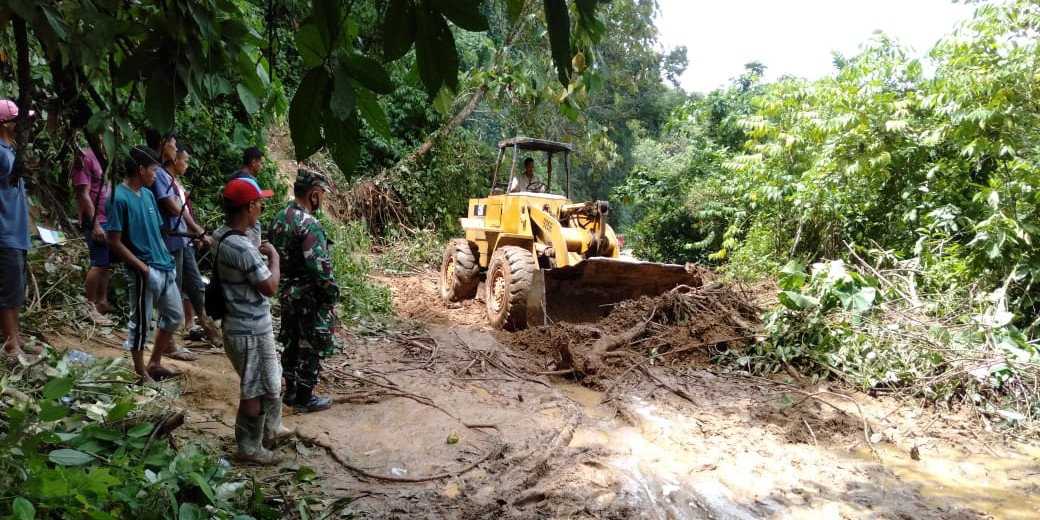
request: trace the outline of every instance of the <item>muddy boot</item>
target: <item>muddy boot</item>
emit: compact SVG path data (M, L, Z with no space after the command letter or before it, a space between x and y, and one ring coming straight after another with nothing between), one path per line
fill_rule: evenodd
M310 413L325 410L331 407L332 401L331 397L313 396L313 387L303 385L299 384L296 389L296 397L293 407L295 413Z
M264 413L254 417L247 416L241 409L236 416L236 423L235 434L238 450L236 457L239 461L264 465L276 464L279 460L275 454L262 446L262 440L266 417Z
M222 336L222 331L210 317L206 315L198 315L197 318L204 331L207 341L212 345L216 347L222 347L223 343Z
M286 383L284 386L284 390L282 399L282 403L288 406L292 406L295 402L297 393L295 380L286 378Z
M280 400L276 398L262 398L261 405L264 412L262 415L265 419L265 424L263 432L263 442L262 444L265 448L272 449L280 442L295 434L295 430L285 427L282 422L282 404Z

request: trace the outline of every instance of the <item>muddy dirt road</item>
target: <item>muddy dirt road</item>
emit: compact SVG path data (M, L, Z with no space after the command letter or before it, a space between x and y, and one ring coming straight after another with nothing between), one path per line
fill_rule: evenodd
M680 357L633 363L627 357L575 380L560 352L581 355L583 333L595 338L616 336L608 322L570 329L562 326L514 334L486 330L480 299L445 308L437 298L436 273L383 279L395 290L395 307L401 317L425 324L419 333L373 338L341 337L345 355L328 360L321 391L338 397L331 411L307 415L286 414L285 423L300 435L279 448L284 462L275 470L241 467L271 481L303 465L315 469L317 477L306 491L325 497L354 497L353 502L337 504L338 512L364 518L483 519L487 518L732 519L1023 519L1040 517L1040 450L1008 445L956 413L923 409L909 402L875 399L838 386L809 386L729 372L708 361L707 347L699 347L721 331L711 323L657 331L655 338L687 351ZM177 432L184 439L203 440L230 455L238 380L223 354L215 351L192 363L176 362L187 374L179 383L184 407L191 411L190 424ZM121 355L111 339L91 338L83 346L103 355ZM909 455L916 445L920 461Z

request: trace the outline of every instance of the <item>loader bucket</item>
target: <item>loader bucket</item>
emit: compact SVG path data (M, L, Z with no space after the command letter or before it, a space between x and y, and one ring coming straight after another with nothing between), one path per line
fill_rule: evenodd
M703 283L698 274L690 272L682 265L654 263L623 259L594 257L566 267L535 270L528 301L528 326L537 326L561 321L572 322L584 322L595 321L607 315L617 302L661 294L680 285L698 287Z

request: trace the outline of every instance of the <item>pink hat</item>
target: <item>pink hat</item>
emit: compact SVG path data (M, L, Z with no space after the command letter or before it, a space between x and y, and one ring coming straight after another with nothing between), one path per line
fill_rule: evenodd
M18 107L15 102L7 99L0 100L0 121L6 122L16 118L20 112ZM30 118L35 115L35 111L30 110L28 114Z

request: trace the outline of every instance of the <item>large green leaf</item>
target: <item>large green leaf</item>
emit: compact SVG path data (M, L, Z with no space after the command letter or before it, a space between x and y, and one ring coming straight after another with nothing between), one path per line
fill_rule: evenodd
M151 423L142 422L132 428L126 432L126 435L131 438L138 438L143 437L150 434L154 427Z
M175 109L176 105L175 94L175 83L168 74L156 73L151 76L147 85L145 99L145 107L149 123L161 132L173 129L175 118Z
M792 291L783 291L778 294L778 300L786 307L793 310L803 310L817 307L819 305L819 301L817 298Z
M44 400L39 402L40 409L39 416L40 421L45 422L52 422L64 418L70 411L68 407L64 406L53 400Z
M557 70L558 78L561 84L565 85L569 84L569 75L571 64L570 41L570 18L566 0L543 0L547 27L550 40L551 55Z
M93 456L78 450L63 448L52 451L48 455L49 460L54 463L61 466L75 466L87 464L96 460Z
M388 7L383 20L384 58L387 61L395 60L405 55L411 47L416 37L416 18L414 6L410 0L391 0Z
M215 503L215 493L207 480L200 474L196 472L189 473L189 479L197 485L198 485L208 499L211 504Z
M329 105L329 109L335 117L342 120L347 118L354 114L356 106L356 101L353 82L345 64L340 60L335 65L333 71L333 88L331 94Z
M122 420L134 407L134 401L130 398L123 398L116 403L108 412L106 416L106 421L111 422Z
M236 88L239 98L244 108L251 114L255 114L259 111L260 105L260 100L245 84L239 83Z
M854 311L860 311L868 309L872 306L877 294L877 290L873 287L859 287L851 286L835 292L841 301L845 310Z
M329 53L328 43L324 41L317 26L313 23L307 22L298 29L295 34L296 47L299 54L305 65L311 68L321 65Z
M797 260L791 260L780 270L779 283L782 289L791 291L799 289L803 287L806 276L804 264Z
M40 2L39 6L48 24L56 36L61 40L67 39L68 33L68 27L60 13L53 10L48 4Z
M355 113L344 120L337 119L329 112L325 120L325 133L329 151L336 164L348 179L352 179L355 170L360 158L361 147L358 121Z
M42 394L45 399L56 399L66 394L73 389L74 383L72 379L63 377L64 378L56 378L52 379L44 386Z
M454 90L458 87L458 56L453 36L443 16L438 13L424 9L420 9L417 14L416 61L420 77L429 96L434 97L443 83Z
M206 512L196 504L191 502L182 502L179 507L178 511L177 520L203 520L209 517Z
M489 30L488 22L485 16L481 13L480 8L482 0L431 0L432 6L456 25L464 29L477 32Z
M35 515L36 511L35 508L31 502L25 498L18 496L12 501L12 517L16 520L31 520L36 518Z
M350 75L362 85L376 93L381 94L390 94L394 89L393 82L380 63L375 60L363 55L355 53L348 53L343 56L341 61Z
M374 95L369 91L365 89L358 89L356 92L359 111L371 129L386 141L390 141L391 137L391 130L385 112Z
M313 9L312 14L309 20L314 22L318 27L320 34L328 49L335 49L339 47L339 42L343 41L343 23L345 20L341 7L341 2L325 0L327 1L315 1L311 2Z
M291 135L295 150L295 156L298 161L304 161L320 149L322 145L321 122L330 80L329 76L324 68L318 67L308 72L302 80L291 102L288 117Z
M511 25L515 25L519 19L523 11L524 5L525 4L524 0L507 0L507 14L508 20Z

